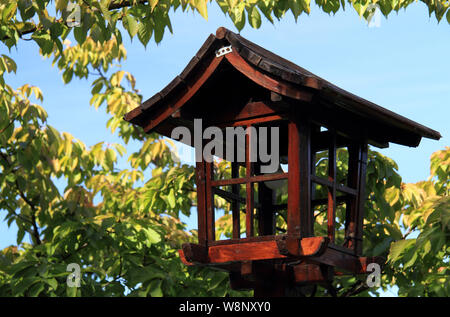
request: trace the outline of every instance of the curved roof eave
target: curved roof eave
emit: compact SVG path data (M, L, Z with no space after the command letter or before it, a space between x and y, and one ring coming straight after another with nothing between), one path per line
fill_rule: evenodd
M342 89L287 60L263 48L233 32L222 27L217 30L216 35L211 34L183 71L162 90L147 100L143 104L124 115L125 120L142 126L142 119L158 105L162 105L178 89L186 85L186 81L201 69L206 59L211 57L221 47L231 45L233 52L237 53L243 60L263 73L270 75L296 87L300 90L305 88L315 91L319 95L325 98L337 99L336 106L372 120L404 130L422 137L438 140L442 137L439 132L422 125Z

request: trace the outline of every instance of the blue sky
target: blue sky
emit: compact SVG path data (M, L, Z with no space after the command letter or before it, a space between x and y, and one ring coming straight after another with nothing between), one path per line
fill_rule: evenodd
M443 136L442 141L423 140L419 148L408 148L394 145L380 152L396 160L399 165L399 171L405 182L415 182L427 178L429 174L429 158L432 153L449 145L450 126L448 122L450 117L450 64L447 59L450 49L450 27L445 20L439 25L434 17L429 18L426 6L420 2L411 4L408 10L393 14L386 20L383 16L379 27L369 27L351 7L330 16L313 6L310 16L302 15L296 24L290 12L282 21L273 25L266 21L258 31L247 26L240 34L252 41L288 59L335 84L351 92L441 132ZM59 70L51 66L51 61L42 59L34 42L21 42L17 51L13 49L10 55L18 64L17 74L9 77L9 84L15 87L28 83L41 87L44 94L44 105L49 115L49 123L61 131L66 131L91 146L101 141L121 142L105 128L107 117L103 109L95 110L89 106L91 84L85 80L74 80L70 85L64 86ZM127 39L128 58L121 68L130 72L137 78L137 85L146 100L161 89L180 73L208 36L221 25L236 31L233 25L223 14L216 4L209 5L209 20L205 21L199 14L177 12L171 14L174 34L166 33L162 42L158 45L151 43L145 49L136 38L132 43ZM0 222L0 249L15 242L15 230ZM139 144L133 143L128 146L128 152L138 149ZM2 47L2 54L10 54ZM193 222L187 220L192 227Z

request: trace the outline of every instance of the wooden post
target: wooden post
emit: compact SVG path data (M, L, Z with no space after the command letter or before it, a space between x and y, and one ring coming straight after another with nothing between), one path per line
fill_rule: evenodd
M366 195L366 175L367 167L368 151L368 147L366 142L360 144L361 147L359 161L359 169L360 173L359 175L358 198L358 210L356 222L357 223L356 232L356 244L355 249L357 255L362 255L363 247L363 224L365 207Z
M248 238L254 236L253 216L254 202L254 198L253 183L247 180L246 185L246 237ZM251 126L248 126L246 136L246 176L248 180L253 174L253 164L251 161L252 153L250 152L256 149L252 149L251 143L252 135L252 130Z
M233 239L239 239L240 237L240 204L238 200L237 199L233 201L231 205L232 213L233 229L232 233ZM237 162L232 162L231 165L231 178L234 179L239 178L239 166ZM237 184L231 185L232 194L236 195L240 195L240 186Z
M289 130L288 161L289 165L288 186L288 218L287 231L289 236L296 237L308 237L313 235L313 224L311 210L311 170L310 126L309 121L306 117L301 117L297 120L293 120L289 122Z
M206 175L205 163L202 158L202 161L196 163L195 174L196 179L197 195L198 231L198 244L205 246L207 245L207 232L206 209L206 182L205 173Z
M330 129L330 139L328 161L328 178L331 183L332 181L332 186L328 188L328 200L327 223L328 236L331 243L335 243L335 228L336 206L336 132L334 129Z
M315 177L316 173L316 150L313 148L314 144L311 144L310 163L310 175ZM315 182L310 181L310 193L311 197L310 198L311 202L315 200L316 194L316 187L314 183ZM315 218L314 216L315 206L311 203L311 218L313 223L312 224L313 229L312 230L312 235L314 235L314 228ZM315 126L315 127L311 125L311 135L314 133L320 133L320 126Z
M206 216L207 238L208 242L215 240L215 219L214 196L213 189L211 183L213 179L213 162L211 157L209 162L205 162L205 172L206 170L205 177L206 189L205 193L206 197Z

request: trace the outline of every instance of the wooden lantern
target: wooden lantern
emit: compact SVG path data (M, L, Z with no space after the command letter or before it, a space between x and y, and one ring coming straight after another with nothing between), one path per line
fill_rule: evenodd
M198 244L184 244L179 254L186 265L207 265L230 272L231 286L236 289L255 289L255 296L282 296L296 287L319 283L329 285L335 274L345 273L358 274L367 272L367 264L375 262L382 264L382 259L362 257L364 204L366 199L365 184L368 144L382 148L388 147L390 142L417 148L422 137L439 140L439 133L341 89L317 76L224 28L219 28L215 35L210 36L180 75L161 91L127 114L124 119L142 127L147 133L155 131L170 138L173 128L181 126L194 130L194 119L202 119L203 129L212 126L221 128L241 126L249 132L251 127L277 127L279 131L279 154L287 162L288 170L268 174L261 173L260 162L250 160L252 133L246 133L244 162L231 162L231 178L217 179L214 174L214 163L202 158L196 164L197 203L198 209ZM224 240L216 239L214 200L220 196L231 203L233 239ZM348 148L348 170L344 180L337 178L336 154L338 148ZM320 236L315 231L314 220L318 205L326 212L327 231ZM316 155L328 152L327 178L316 175ZM285 182L287 186L287 203L277 203L277 189L270 186L271 182ZM338 205L345 213L345 226L337 229L335 221ZM277 228L278 216L284 212L287 230ZM245 237L241 233L241 215L245 222ZM202 153L204 143L200 143L195 150ZM319 197L316 193L325 189L325 197ZM196 143L191 139L188 144Z

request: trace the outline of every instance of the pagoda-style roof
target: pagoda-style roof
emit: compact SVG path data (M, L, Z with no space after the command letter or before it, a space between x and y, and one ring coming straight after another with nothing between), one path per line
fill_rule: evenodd
M125 115L125 120L143 127L146 132L155 131L169 136L173 127L182 124L187 124L182 115L178 114L181 108L188 104L191 109L202 103L201 110L197 114L199 118L210 115L219 110L226 109L230 103L245 103L252 99L255 91L267 91L296 107L302 107L317 117L324 116L336 123L340 123L344 129L354 127L362 128L370 144L386 148L390 142L415 147L419 145L422 137L438 140L442 137L439 132L408 119L338 87L295 64L251 42L226 28L220 27L215 35L211 34L183 71L168 84L165 88Z

